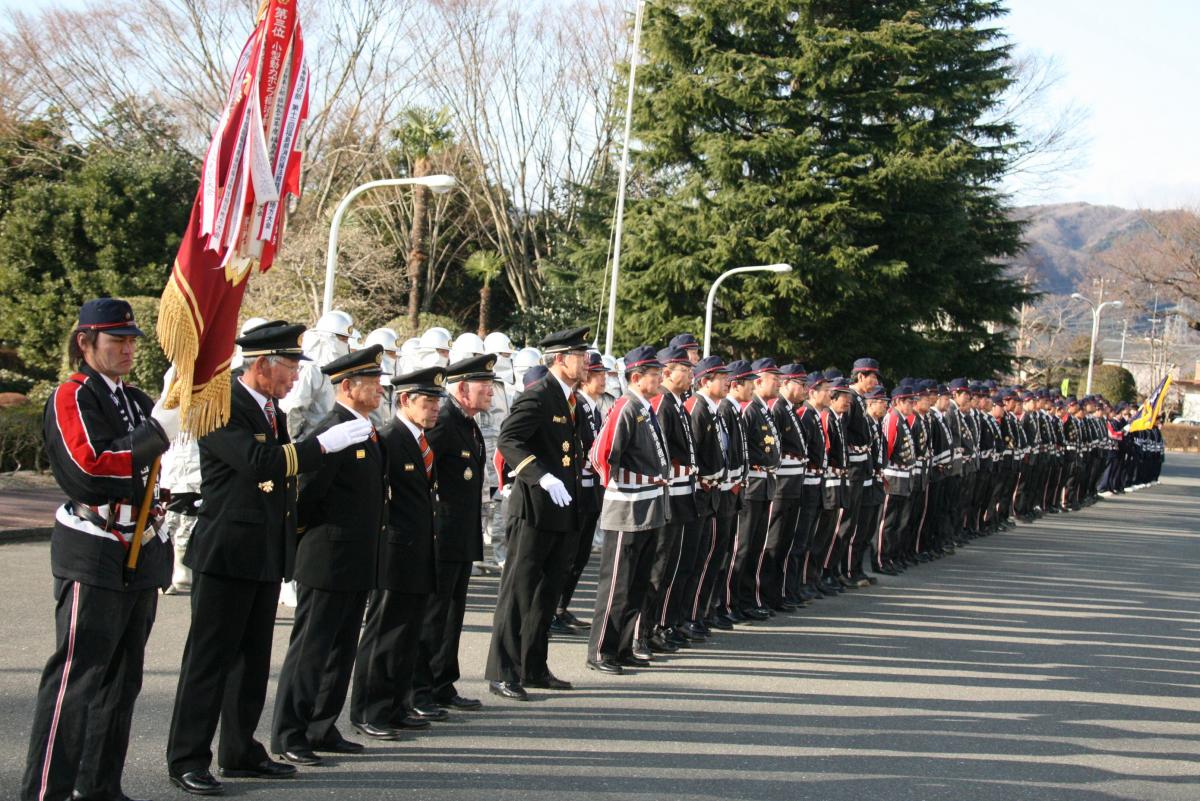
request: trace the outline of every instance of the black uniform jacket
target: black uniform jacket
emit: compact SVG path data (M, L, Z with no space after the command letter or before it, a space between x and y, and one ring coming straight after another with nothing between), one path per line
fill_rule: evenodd
M276 582L292 576L296 545L296 475L319 468L324 458L316 438L293 444L288 435L284 414L277 413L277 435L261 408L239 379L233 380L231 414L227 424L199 439L202 476L201 491L202 501L184 563L197 572L262 582Z
M431 477L427 475L418 441L402 419L396 418L389 423L383 434L384 447L388 455L388 475L390 494L384 546L380 556L378 584L380 589L413 594L430 594L436 591L436 565L435 536L438 478L436 454Z
M143 502L144 475L155 458L167 450L168 441L158 424L149 417L153 402L140 390L127 386L122 389L133 409L120 409L118 398L99 374L86 365L56 389L44 408L44 443L52 472L60 488L71 500L57 511L51 542L51 567L55 577L110 589L125 589L123 571L138 506ZM127 589L136 590L169 585L174 553L169 542L156 535L142 545L137 574ZM90 505L104 512L101 525L82 519ZM113 526L105 528L109 510L115 510Z
M775 495L777 478L776 472L780 464L779 432L765 400L754 394L742 411L750 469L746 495L747 500L771 501Z
M473 562L483 560L482 505L482 491L486 454L482 433L473 418L465 414L459 404L451 397L443 401L435 426L427 432L427 438L435 455L438 490L436 556L439 562Z
M780 437L781 460L776 497L788 499L798 499L802 497L807 459L806 443L796 413L796 408L783 397L777 397L771 405L771 413Z
M685 409L688 413L694 444L698 484L696 499L697 513L702 516L714 515L719 511L722 492L719 485L727 478L725 455L722 445L721 436L723 430L730 445L734 440L725 427L725 423L706 398L698 394L694 394L685 401Z
M672 468L670 495L671 511L671 523L684 524L697 518L694 444L691 419L681 401L670 391L663 388L651 402L656 414L667 448Z
M299 541L296 558L295 577L301 584L318 589L342 592L360 592L374 589L376 585L378 557L382 544L387 494L387 462L381 439L377 435L375 440L369 440L327 456L318 470L303 474L299 482ZM355 419L353 411L338 403L330 414L315 427L313 435L318 435L335 425Z
M747 476L749 457L746 441L746 429L738 402L727 396L718 405L718 413L725 422L730 441L726 455L727 467L727 475L726 484L732 484L730 491L724 492L718 514L721 518L735 515L742 505Z
M587 527L591 521L583 518L594 518L600 512L603 489L587 456L598 435L603 423L604 413L601 407L604 398L611 397L604 394L594 403L584 397L583 393L577 393L576 421L582 446L583 462L581 473L581 491L576 499L581 517L581 526Z
M538 482L547 472L560 478L573 500L579 497L583 451L578 429L562 387L556 377L551 374L534 384L519 395L501 428L496 446L515 477L510 504L510 516L525 521L536 529L560 532L575 532L578 528L578 504L573 502L565 507L558 507Z

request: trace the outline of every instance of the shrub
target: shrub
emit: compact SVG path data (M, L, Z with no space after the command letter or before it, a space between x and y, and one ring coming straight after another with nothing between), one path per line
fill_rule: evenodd
M29 404L23 406L0 408L0 471L4 472L25 469L43 470L47 465L42 439L42 409L40 405Z

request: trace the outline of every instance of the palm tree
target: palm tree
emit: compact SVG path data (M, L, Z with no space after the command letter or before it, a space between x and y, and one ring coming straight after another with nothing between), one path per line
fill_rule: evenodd
M489 250L480 250L473 253L464 263L464 268L469 275L481 282L479 313L478 334L481 338L487 335L490 325L490 284L492 280L500 276L504 269L504 261L498 252Z

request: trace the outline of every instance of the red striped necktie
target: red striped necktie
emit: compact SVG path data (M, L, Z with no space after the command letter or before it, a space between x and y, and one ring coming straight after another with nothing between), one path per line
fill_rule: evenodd
M264 412L271 426L274 435L278 436L277 421L275 408L272 400L268 399L264 406Z
M572 422L575 422L576 397L573 390L567 398L571 416Z
M434 455L423 432L419 436L418 442L421 452L427 476L427 479L431 479L434 460Z

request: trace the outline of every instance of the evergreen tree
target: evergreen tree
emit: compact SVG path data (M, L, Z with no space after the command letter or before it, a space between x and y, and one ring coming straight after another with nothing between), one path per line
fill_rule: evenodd
M635 192L627 200L617 336L618 350L642 342L661 342L682 328L700 332L707 289L721 272L735 266L789 261L792 274L740 276L718 290L713 350L730 355L796 357L818 366L873 354L889 368L912 374L990 373L1007 365L1010 343L1002 330L1024 290L1004 275L1002 261L1019 249L1020 227L1006 216L1006 199L996 188L1017 133L1009 126L985 123L1010 80L1006 39L992 23L1004 13L1000 3L981 0L809 0L800 3L781 0L649 0L643 38L646 63L637 74ZM584 225L585 239L572 255L582 273L601 271L610 227L598 212Z

